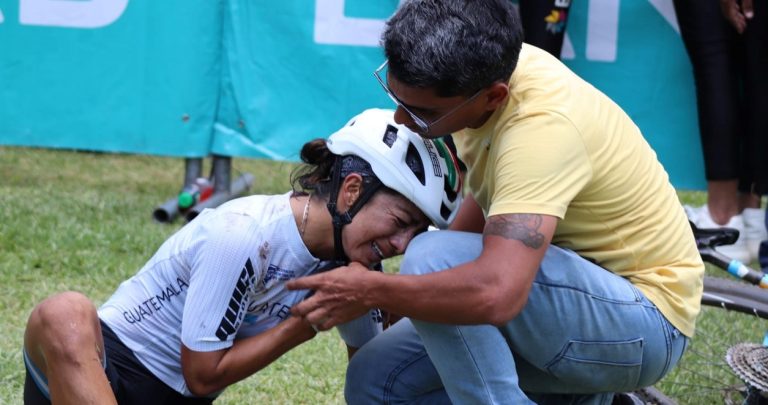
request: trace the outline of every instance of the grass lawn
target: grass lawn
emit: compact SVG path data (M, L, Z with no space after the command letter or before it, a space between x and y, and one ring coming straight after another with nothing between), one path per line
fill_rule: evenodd
M0 297L1 323L5 328L0 344L0 404L21 404L24 372L21 350L27 315L37 302L54 293L65 290L77 290L92 298L96 307L105 301L122 281L135 273L167 237L184 224L179 218L174 225L154 223L151 215L154 208L178 192L183 175L183 159L0 147L0 283L4 291ZM341 404L347 351L334 331L325 333L286 355L267 369L227 390L217 403L226 404L261 403ZM289 189L288 178L293 164L237 158L233 163L233 179L241 171L256 175L252 193L282 193Z
M24 373L21 351L24 326L29 312L37 302L54 293L65 290L77 290L89 296L97 307L106 300L119 283L136 272L163 241L183 224L182 219L171 225L153 222L151 214L154 208L178 192L183 173L183 159L146 156L91 153L56 150L0 147L0 283L4 291L0 298L0 323L6 327L0 345L0 404L21 404ZM346 351L336 331L319 334L315 339L291 352L261 372L227 389L216 403L224 404L261 403L288 404L342 404ZM293 164L251 159L233 159L233 179L240 172L252 173L256 180L249 193L264 194L284 193L290 186L288 180ZM698 192L679 193L682 201L698 205L705 201L705 194ZM398 261L386 262L387 270L393 271Z

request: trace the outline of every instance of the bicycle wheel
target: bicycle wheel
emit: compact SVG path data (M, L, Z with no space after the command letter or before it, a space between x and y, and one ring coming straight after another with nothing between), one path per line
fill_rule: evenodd
M757 287L733 280L713 277L704 277L704 294L702 300L702 311L697 321L696 333L680 363L644 398L646 403L669 404L725 404L743 404L746 389L744 385L729 367L725 359L726 351L733 345L743 342L760 343L768 328L768 292ZM663 398L656 399L653 395L657 391L664 392Z

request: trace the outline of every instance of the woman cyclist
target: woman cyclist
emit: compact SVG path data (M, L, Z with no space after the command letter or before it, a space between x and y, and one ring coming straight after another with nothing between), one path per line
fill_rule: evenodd
M304 164L292 177L293 191L280 195L256 195L235 199L214 210L207 210L168 239L138 273L121 284L116 291L98 310L79 292L64 292L48 298L36 306L29 317L24 339L24 357L27 373L23 400L28 404L67 403L122 404L209 404L228 386L253 374L294 347L313 338L317 329L302 319L290 316L290 307L305 298L309 291L287 291L286 281L353 261L372 269L385 258L401 254L411 239L431 224L444 228L453 219L462 196L452 153L439 141L425 140L393 121L393 111L367 109L326 140L318 139L306 143L300 152ZM338 328L349 347L358 347L382 328L370 314Z

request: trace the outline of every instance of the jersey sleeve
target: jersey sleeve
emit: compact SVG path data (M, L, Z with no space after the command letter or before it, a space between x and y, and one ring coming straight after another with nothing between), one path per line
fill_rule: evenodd
M513 125L498 138L498 152L490 163L494 165L495 187L490 196L489 216L501 214L516 213L544 214L564 218L568 205L592 177L592 169L588 153L579 131L569 120L560 114L552 112L539 114L521 119Z
M248 216L232 213L225 213L206 220L195 233L194 251L190 252L190 283L185 303L182 324L182 343L192 351L213 351L231 347L237 331L241 325L254 287L260 277L261 263L249 254L254 251L253 246L259 246L261 237L256 226Z

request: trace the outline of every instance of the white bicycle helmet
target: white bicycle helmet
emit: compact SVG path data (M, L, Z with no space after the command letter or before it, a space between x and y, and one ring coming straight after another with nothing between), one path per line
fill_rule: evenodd
M328 149L336 155L355 155L367 161L382 184L399 193L411 201L439 228L445 229L455 218L462 199L461 184L457 161L454 155L441 139L424 139L404 126L394 123L394 111L381 109L368 109L353 118L342 128L330 136L327 142Z

